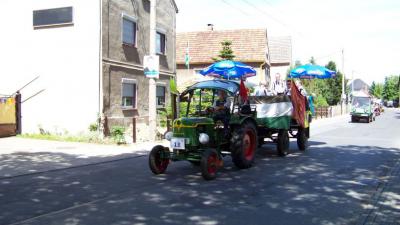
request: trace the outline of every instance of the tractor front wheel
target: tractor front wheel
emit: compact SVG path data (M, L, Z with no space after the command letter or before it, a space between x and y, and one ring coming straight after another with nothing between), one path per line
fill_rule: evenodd
M153 148L150 153L149 158L149 166L152 172L157 175L165 172L168 166L169 162L169 157L170 153L168 149L163 146L159 145L158 145L154 147Z
M212 180L216 178L218 169L221 163L220 162L220 158L217 151L214 149L208 149L203 152L200 163L202 177L206 180Z

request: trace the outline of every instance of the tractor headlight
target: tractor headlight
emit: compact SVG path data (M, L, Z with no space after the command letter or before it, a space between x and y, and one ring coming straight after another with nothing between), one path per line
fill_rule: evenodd
M200 133L199 137L199 141L201 144L205 144L209 143L209 136L205 133Z
M173 132L170 131L165 134L165 139L169 141L171 140L173 136Z

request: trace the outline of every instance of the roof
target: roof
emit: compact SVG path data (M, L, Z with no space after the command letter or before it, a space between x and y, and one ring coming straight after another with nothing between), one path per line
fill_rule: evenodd
M226 91L230 93L231 95L236 93L239 89L239 85L237 82L225 80L205 80L207 81L203 81L196 83L188 88L183 94L184 94L191 90L200 89L218 89Z
M221 42L225 40L233 41L231 46L235 56L234 60L242 62L265 62L265 54L267 47L267 29L240 29L236 30L219 30L207 31L193 32L177 33L176 42L176 60L177 64L184 64L187 46L189 45L190 64L204 64L213 63L212 57L217 57L221 48Z
M268 43L270 52L271 64L291 64L292 60L292 46L291 37L289 36L273 36L268 38Z
M369 89L369 85L362 80L360 79L356 79L352 81L347 85L353 89L351 90L357 91L365 89ZM351 86L354 85L353 87Z

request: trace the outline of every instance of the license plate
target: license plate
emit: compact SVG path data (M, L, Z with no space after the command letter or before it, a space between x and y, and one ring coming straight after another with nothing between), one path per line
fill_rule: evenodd
M171 144L171 148L174 149L185 149L185 139L183 138L172 138L170 144Z

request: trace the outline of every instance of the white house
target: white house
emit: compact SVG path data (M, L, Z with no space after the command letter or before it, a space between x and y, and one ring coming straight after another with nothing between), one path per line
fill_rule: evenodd
M96 122L99 116L107 117L105 127L110 127L115 125L133 128L126 131L135 140L145 140L150 136L146 132L148 124L148 79L144 78L142 58L149 53L149 41L150 1L136 0L125 1L115 0L0 0L0 26L2 31L0 37L0 62L2 66L0 73L0 94L11 94L37 76L41 76L21 91L22 101L42 90L42 92L22 104L22 133L38 132L40 127L47 131L63 133L67 131L71 133L78 133L88 130L89 125ZM157 107L164 108L169 98L169 89L167 84L170 78L175 76L175 16L178 10L174 0L157 0L157 53L160 58L160 76L157 85L161 82L163 86L157 87Z
M87 129L90 122L95 122L100 109L99 98L99 87L100 23L100 2L92 0L88 1L72 0L30 0L26 1L16 0L1 0L0 5L0 26L2 30L0 37L0 60L2 67L0 74L0 90L6 94L12 93L37 76L41 76L38 79L21 91L23 100L43 89L44 91L22 104L22 124L23 132L38 132L38 125L47 130L63 132L65 130L76 132ZM59 17L53 18L56 13Z

